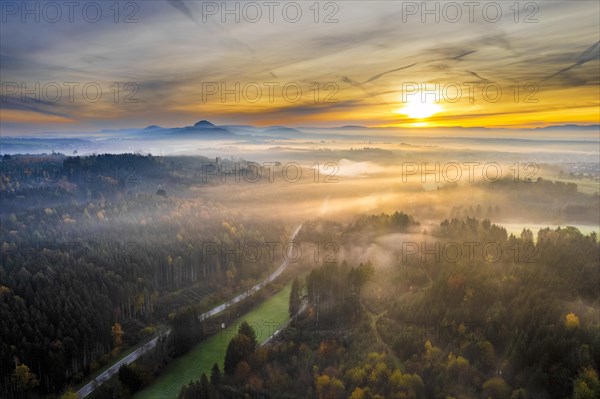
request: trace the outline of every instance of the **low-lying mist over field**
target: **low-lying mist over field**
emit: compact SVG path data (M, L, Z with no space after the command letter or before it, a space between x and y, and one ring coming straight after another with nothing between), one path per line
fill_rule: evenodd
M476 152L484 159L502 152L519 154L525 153L532 158L530 162L544 160L566 161L568 154L580 156L585 160L596 161L598 153L598 125L582 126L562 126L526 129L442 128L369 128L358 126L335 128L291 128L283 126L257 127L246 125L215 125L208 121L202 120L190 126L167 128L154 125L139 129L107 130L96 132L69 133L49 132L34 136L2 137L0 144L0 151L6 154L19 153L58 152L70 155L76 150L78 154L135 152L158 155L169 155L242 156L260 161L267 150L270 155L273 151L282 161L288 159L287 155L314 160L327 150L348 151L357 158L361 154L353 154L352 150L385 150L378 153L378 160L383 161L392 156L406 156L415 152L433 153L439 158L437 153L458 152ZM368 153L363 156L368 157L372 155Z
M201 121L192 126L170 129L151 126L141 130L102 132L92 139L86 136L69 138L2 138L0 149L4 154L46 152L50 158L32 174L64 172L61 162L64 158L106 153L134 153L167 160L171 163L167 181L151 181L132 165L109 171L90 166L86 180L109 176L134 188L142 183L182 190L184 180L186 196L204 196L230 203L256 215L301 219L320 216L348 219L359 213L390 212L401 208L425 221L468 216L509 223L524 222L558 225L567 223L597 225L598 213L594 206L600 187L598 126L520 130L482 129L370 129L355 126L335 129L294 129L282 127L260 128L249 126L216 126L207 121ZM47 177L31 176L22 168L8 160L3 164L8 173L43 184Z

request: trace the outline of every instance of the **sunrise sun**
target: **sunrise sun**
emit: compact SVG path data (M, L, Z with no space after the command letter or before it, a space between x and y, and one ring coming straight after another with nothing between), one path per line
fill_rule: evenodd
M423 119L428 118L442 111L442 107L434 102L426 98L424 99L419 96L412 96L408 101L405 106L397 110L396 112L414 119Z

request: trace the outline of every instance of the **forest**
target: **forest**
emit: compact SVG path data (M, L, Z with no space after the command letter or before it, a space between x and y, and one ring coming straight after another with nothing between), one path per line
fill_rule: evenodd
M524 231L518 238L488 221L451 219L441 222L433 235L444 241L496 240L508 255L492 263L476 258L456 262L436 261L434 256L396 263L390 267L344 261L340 264L324 264L312 270L290 296L290 314L300 301L306 301L308 308L277 341L264 347L257 347L246 327L230 342L223 372L215 364L210 375L204 374L181 390L180 399L203 398L317 398L321 399L420 398L481 398L504 399L531 398L597 398L600 394L598 367L600 360L600 323L598 309L600 271L599 244L596 235L584 236L576 228L540 229L534 244L532 231ZM408 225L389 222L395 220L411 220L406 214L364 217L331 233L344 236L362 229L383 231L389 233L406 231ZM513 248L523 248L533 244L538 257L535 262L514 256ZM326 222L316 221L315 226Z
M296 240L304 256L271 286L212 320L219 325L252 308L292 281L290 324L264 346L246 326L232 339L222 365L216 364L209 375L198 374L180 393L181 398L530 398L599 397L598 368L600 364L599 304L600 248L596 232L583 234L577 227L548 227L511 234L500 223L511 218L535 222L543 210L575 224L597 216L597 194L580 193L575 184L539 179L535 184L504 179L493 185L478 181L468 187L442 186L429 191L412 185L393 188L394 195L415 196L389 211L364 212L344 186L316 184L309 169L300 183L243 180L253 167L248 161L130 154L77 157L54 154L5 156L0 159L2 207L0 282L0 396L11 398L73 397L74 388L114 361L153 338L160 337L157 349L126 367L94 393L93 398L127 398L152 383L171 362L214 333L198 320L199 315L259 282L287 259L285 248L295 227L301 225ZM351 203L342 215L326 211L329 200ZM223 173L206 174L206 165L223 167ZM360 196L381 183L377 180L358 190ZM482 194L473 201L464 201L474 191ZM273 212L274 203L285 205Z
M177 164L163 159L132 154L119 156L108 155L82 158L72 158L60 156L4 157L2 161L2 204L0 241L2 246L0 270L1 367L0 388L1 396L22 397L31 394L59 394L67 384L77 384L85 376L107 363L129 347L155 334L161 325L172 323L176 313L189 305L193 299L202 310L253 284L281 262L281 251L272 251L273 255L255 258L240 255L239 250L246 245L260 246L266 242L282 243L289 235L284 226L265 223L203 197L186 197L172 195L178 190ZM27 371L22 378L15 375L16 365ZM97 172L97 177L85 177L85 168ZM52 170L58 175L47 175Z

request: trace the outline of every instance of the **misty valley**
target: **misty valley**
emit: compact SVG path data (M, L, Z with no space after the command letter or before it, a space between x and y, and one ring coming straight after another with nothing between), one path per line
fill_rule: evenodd
M0 399L600 399L600 1L583 0L443 1L359 0L151 0L0 0Z
M10 397L42 396L226 398L385 398L474 397L510 398L569 396L583 384L593 390L598 381L595 368L600 360L599 295L598 190L578 188L578 181L599 182L595 176L571 173L589 164L565 151L560 162L526 163L526 157L510 151L496 152L494 163L477 161L471 150L403 145L397 148L329 148L313 160L302 154L303 141L294 151L272 149L270 162L265 154L256 161L233 157L140 154L64 155L60 153L32 155L6 154L2 157L2 262L0 273L2 304L2 393ZM136 360L113 366L128 355Z

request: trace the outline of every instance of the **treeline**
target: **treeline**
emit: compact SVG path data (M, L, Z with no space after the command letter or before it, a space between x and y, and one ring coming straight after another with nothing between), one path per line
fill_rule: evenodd
M486 214L469 213L470 217L493 217L496 221L500 218L509 219L518 219L531 221L536 220L543 222L554 221L554 223L584 223L592 221L600 222L600 210L598 206L598 193L591 195L578 191L577 184L549 180L539 177L529 181L522 177L518 182L511 178L503 178L493 182L480 182L474 186L485 191L485 194L494 199L493 203L485 204ZM453 190L453 186L444 189Z
M344 235L358 235L362 237L368 234L381 234L397 232L406 232L412 227L418 227L420 224L411 216L402 212L397 211L390 215L384 213L377 215L361 215L344 229Z
M131 154L112 155L106 154L86 157L69 157L61 155L13 155L4 155L0 160L0 190L3 200L3 217L24 211L56 206L67 203L79 203L93 201L114 200L130 192L145 192L166 181L171 187L175 182L173 168L164 158Z

